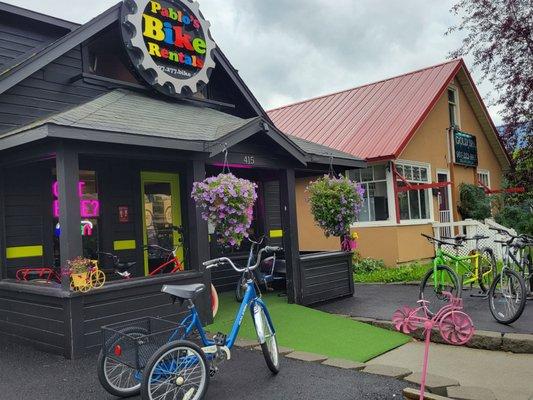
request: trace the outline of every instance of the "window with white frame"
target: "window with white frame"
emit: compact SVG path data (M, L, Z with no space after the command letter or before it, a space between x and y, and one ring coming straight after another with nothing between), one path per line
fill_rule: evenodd
M353 170L348 171L348 177L353 180L359 182L365 190L364 201L359 217L359 222L384 221L389 220L388 199L387 190L386 169L386 165L375 165L365 169Z
M400 207L400 220L424 220L430 218L430 206L431 196L429 188L421 190L411 190L398 193L398 199ZM409 183L431 183L429 166L405 162L396 163L396 168L399 174ZM397 183L399 187L405 187L406 183L397 176Z
M477 175L478 181L479 182L484 186L488 188L490 188L490 174L488 170L482 170L478 169L477 171Z
M453 127L459 127L458 118L458 112L457 91L453 88L448 88L448 98L449 114L450 126Z

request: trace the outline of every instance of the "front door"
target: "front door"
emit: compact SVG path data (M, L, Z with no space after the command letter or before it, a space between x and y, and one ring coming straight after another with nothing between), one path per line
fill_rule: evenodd
M141 172L142 208L144 210L143 227L143 242L144 246L151 245L159 246L165 249L172 250L179 245L182 239L175 228L181 226L181 214L179 180L179 175L171 173L149 172ZM159 251L147 250L145 246L144 251L144 265L145 275L148 275L168 260L169 254ZM183 262L183 247L180 247L177 255Z
M445 186L438 189L438 198L439 220L440 223L449 223L453 222L452 217L453 219L451 208L452 201L451 200L451 191L449 186ZM449 171L443 171L441 172L437 172L437 182L449 182ZM447 227L442 227L440 230L440 235L446 237L450 237L452 232L451 226Z

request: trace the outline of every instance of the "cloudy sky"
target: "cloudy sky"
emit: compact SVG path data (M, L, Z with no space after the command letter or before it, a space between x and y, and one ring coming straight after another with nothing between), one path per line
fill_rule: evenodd
M264 107L268 109L296 101L368 83L445 61L449 51L457 47L460 42L460 36L444 36L446 29L455 22L455 17L448 11L455 0L405 0L200 0L201 11L212 24L212 32L215 39ZM9 3L77 22L82 24L114 4L119 0L3 0ZM486 82L479 86L483 98L489 103L492 87ZM493 118L499 125L498 109L488 104ZM474 78L479 80L479 74L473 71Z

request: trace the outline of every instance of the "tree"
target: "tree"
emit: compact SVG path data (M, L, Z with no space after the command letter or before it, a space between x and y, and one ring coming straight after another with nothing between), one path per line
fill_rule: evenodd
M460 22L449 29L447 33L461 32L466 34L460 48L450 53L451 59L471 55L474 61L474 68L479 68L482 73L482 79L488 79L494 86L497 93L494 97L494 103L503 107L502 116L507 128L501 134L509 153L513 153L517 147L519 129L524 129L531 135L533 131L533 0L459 0L450 11L460 18ZM532 140L526 138L528 145L533 146Z

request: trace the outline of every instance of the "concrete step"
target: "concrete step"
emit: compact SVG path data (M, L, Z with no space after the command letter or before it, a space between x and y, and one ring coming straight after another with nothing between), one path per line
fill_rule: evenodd
M427 374L426 381L426 391L437 394L443 396L449 395L447 388L454 386L459 386L459 381L445 377L437 375L431 374ZM404 378L405 381L410 382L416 384L420 386L421 382L421 378L422 374L420 372L416 372Z
M399 367L384 365L376 364L368 365L362 372L378 375L386 376L401 379L407 376L412 374L412 371L408 369Z
M361 370L365 368L366 364L349 360L342 359L330 358L321 364L326 365L342 369L357 370Z
M495 394L489 389L480 387L466 386L448 387L448 396L455 400L497 400Z
M416 389L411 388L407 388L403 390L403 396L405 400L419 400L420 398L420 391ZM427 393L426 391L424 398L426 400L450 400L448 397L442 396L432 393Z

